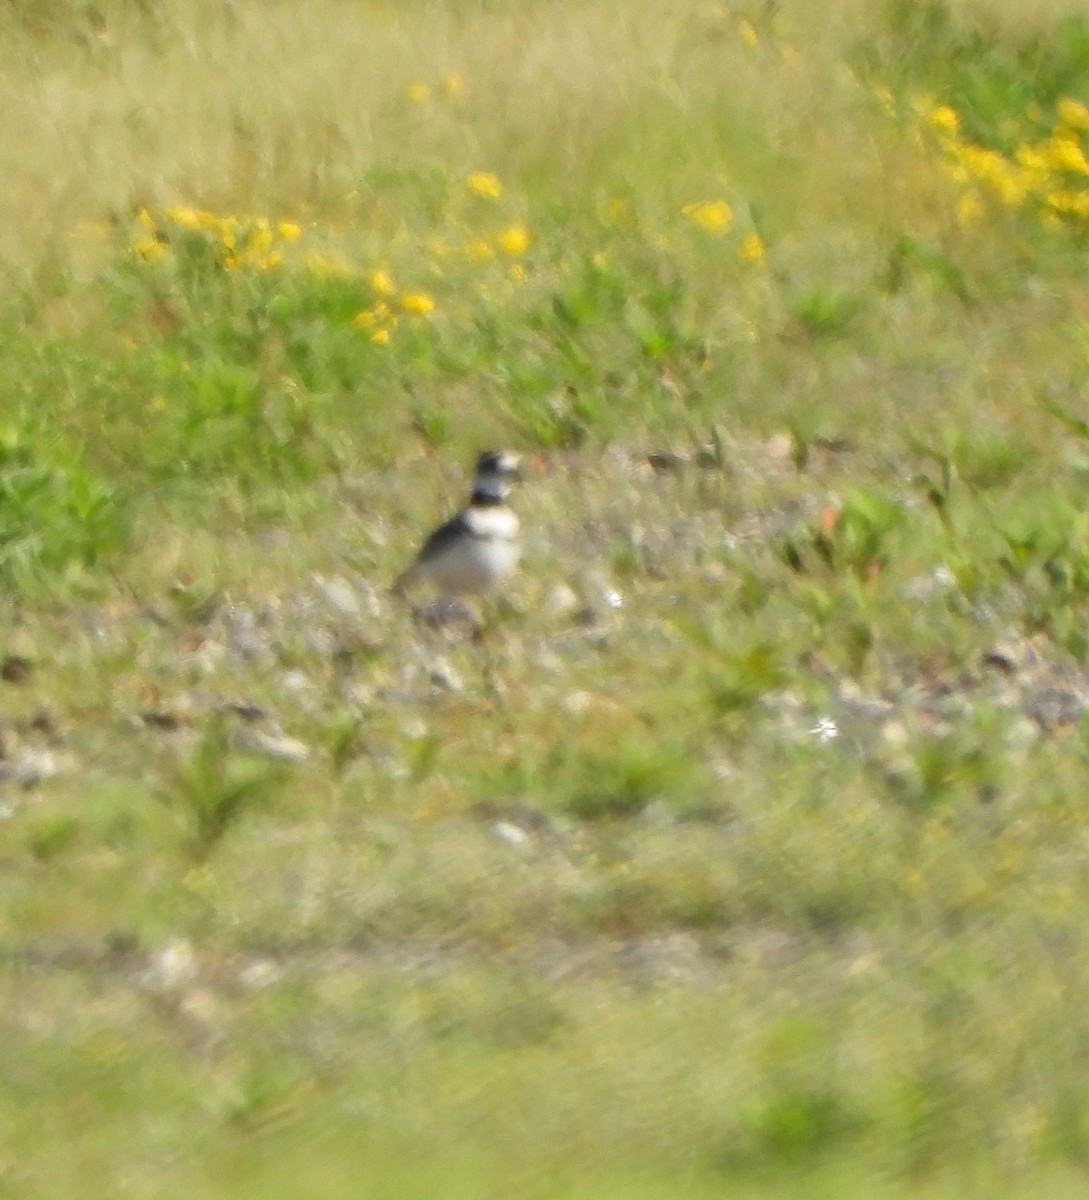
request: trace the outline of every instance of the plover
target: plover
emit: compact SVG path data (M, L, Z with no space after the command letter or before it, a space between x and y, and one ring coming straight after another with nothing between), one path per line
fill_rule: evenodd
M415 561L396 581L393 590L397 595L416 582L429 581L444 598L490 594L517 565L521 550L519 519L506 502L511 480L520 478L518 455L505 451L488 451L479 456L471 495L467 507L433 531L426 540Z

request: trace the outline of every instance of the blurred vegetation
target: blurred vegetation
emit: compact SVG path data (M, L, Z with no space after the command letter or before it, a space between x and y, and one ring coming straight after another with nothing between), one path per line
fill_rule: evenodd
M1089 225L1089 22L1070 6L954 3L706 4L310 4L99 2L0 8L0 172L0 567L6 635L0 646L0 1192L170 1195L197 1180L217 1195L341 1194L367 1184L389 1196L899 1196L1076 1194L1089 1146L1080 1064L1089 1028L1076 1001L1089 969L1081 797L1089 777L1087 241ZM414 623L385 593L427 527L458 502L475 452L507 443L527 453L525 567L478 643Z

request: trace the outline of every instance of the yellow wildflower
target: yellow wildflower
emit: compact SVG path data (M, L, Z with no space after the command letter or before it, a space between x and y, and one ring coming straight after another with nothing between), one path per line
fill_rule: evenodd
M1052 137L1047 144L1048 157L1054 169L1081 174L1089 174L1089 163L1081 146L1075 136L1059 133Z
M434 300L425 293L405 293L400 298L400 304L403 310L407 312L425 316L431 313L435 308Z
M201 216L199 212L191 207L183 205L171 205L166 210L166 216L172 223L188 230L195 231L201 229Z
M943 105L935 108L930 112L927 118L927 123L936 131L947 136L954 137L958 134L959 120L955 111L949 106Z
M1057 114L1061 123L1071 129L1089 131L1089 107L1079 100L1067 97L1060 100L1057 105Z
M277 225L277 232L284 241L289 242L293 242L297 240L301 237L301 228L298 223L291 221L280 221Z
M1082 218L1089 218L1089 191L1058 190L1047 195L1047 202L1056 212Z
M370 284L373 291L379 295L389 295L393 293L395 289L391 278L387 270L382 267L371 272L370 277Z
M155 238L141 238L134 243L134 248L144 262L153 263L163 260L168 254L168 250L165 244Z
M766 248L760 237L755 231L751 231L742 238L737 253L739 260L760 267L764 266L766 262Z
M152 234L156 233L157 225L155 219L146 208L141 208L137 214L137 220L140 225L147 233Z
M728 231L732 223L733 213L729 204L723 199L718 200L695 202L684 206L681 213L689 220L711 234L720 235Z
M1000 199L1008 206L1012 208L1020 207L1025 201L1030 191L1031 181L1028 174L1010 169L996 176L992 183Z
M478 196L488 199L498 199L502 193L502 185L500 181L494 174L487 172L474 172L468 176L467 183L469 190Z
M497 243L504 252L513 257L517 257L525 253L529 246L531 238L528 232L523 226L515 225L504 230L497 236Z
M458 73L450 73L442 80L442 89L448 95L456 95L461 94L464 90L464 80Z
M738 23L739 36L744 44L750 47L755 47L759 41L759 36L755 27L749 20L742 18Z
M385 346L389 344L391 334L389 328L384 328L376 331L370 335L370 340L373 344Z
M250 253L260 255L271 247L274 235L267 219L259 218L255 223L253 230L251 231L247 248Z
M408 98L414 103L420 104L424 103L429 99L430 93L430 89L429 85L423 82L414 82L406 89Z
M1047 158L1038 147L1029 143L1023 143L1017 147L1015 154L1016 162L1027 170L1046 174L1049 169Z
M957 148L957 157L966 174L962 181L966 182L969 177L985 184L992 189L1005 204L1011 207L1018 207L1025 202L1033 183L1033 173L1022 168L996 151L973 145L964 145ZM954 177L962 178L955 170Z

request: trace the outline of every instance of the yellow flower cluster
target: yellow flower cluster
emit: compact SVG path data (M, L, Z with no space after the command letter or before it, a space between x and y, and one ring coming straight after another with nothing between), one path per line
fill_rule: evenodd
M744 236L739 244L737 253L740 261L760 267L766 265L766 248L760 236L753 230Z
M727 234L733 226L734 216L733 209L725 199L718 199L694 202L686 205L680 211L684 218L710 235L717 237ZM736 254L738 261L753 267L765 267L767 260L767 252L764 242L755 230L751 230L738 241Z
M711 201L699 201L683 206L682 215L705 231L714 235L725 234L731 227L733 220L733 210L724 198Z
M272 221L265 217L240 218L232 215L221 215L184 205L172 205L156 215L143 208L137 215L137 231L132 240L132 247L141 259L148 262L158 262L172 258L182 237L196 237L208 246L218 264L229 270L249 269L264 271L278 266L283 262L283 248L301 237L301 227L294 221Z
M542 276L534 265L568 271L568 262L538 262L536 234L516 203L509 203L503 181L489 170L474 170L448 182L440 222L414 237L410 216L387 210L380 196L367 196L366 248L336 250L322 243L316 227L304 240L302 227L293 221L222 215L192 206L174 205L155 211L141 210L130 246L142 261L173 267L211 267L234 275L272 271L276 290L300 284L308 304L319 303L327 285L334 313L376 346L383 346L441 315L444 323L466 319L471 312L464 301L466 286L494 305L511 294L510 288ZM685 205L673 218L676 225L690 224L696 230L694 245L704 234L716 239L747 271L767 266L767 248L758 233L744 220L737 222L729 200L712 197ZM632 201L615 197L604 204L600 216L605 224L646 239L648 245L669 252L673 237L642 223ZM604 270L605 250L593 257Z
M984 211L984 202L990 197L1009 209L1032 208L1048 225L1089 221L1089 158L1085 136L1089 133L1089 107L1079 100L1067 97L1058 102L1049 130L1034 140L1023 140L1010 155L975 143L963 134L958 114L948 106L916 102L926 128L938 145L945 169L964 190L957 206L958 219L965 223L977 219Z
M429 294L422 292L398 292L388 270L383 267L371 271L368 278L372 299L370 306L361 310L353 319L353 324L367 333L371 342L377 345L387 345L402 316L428 317L435 310L435 301Z
M499 179L493 174L489 172L474 172L469 175L466 181L469 191L480 197L488 199L499 199L502 194L502 185Z

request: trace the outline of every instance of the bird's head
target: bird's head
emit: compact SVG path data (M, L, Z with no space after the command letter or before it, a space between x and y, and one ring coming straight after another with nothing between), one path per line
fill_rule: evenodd
M519 454L509 451L485 451L478 457L473 489L474 501L480 503L493 503L502 502L509 493L509 483L522 478L520 467L521 460Z

